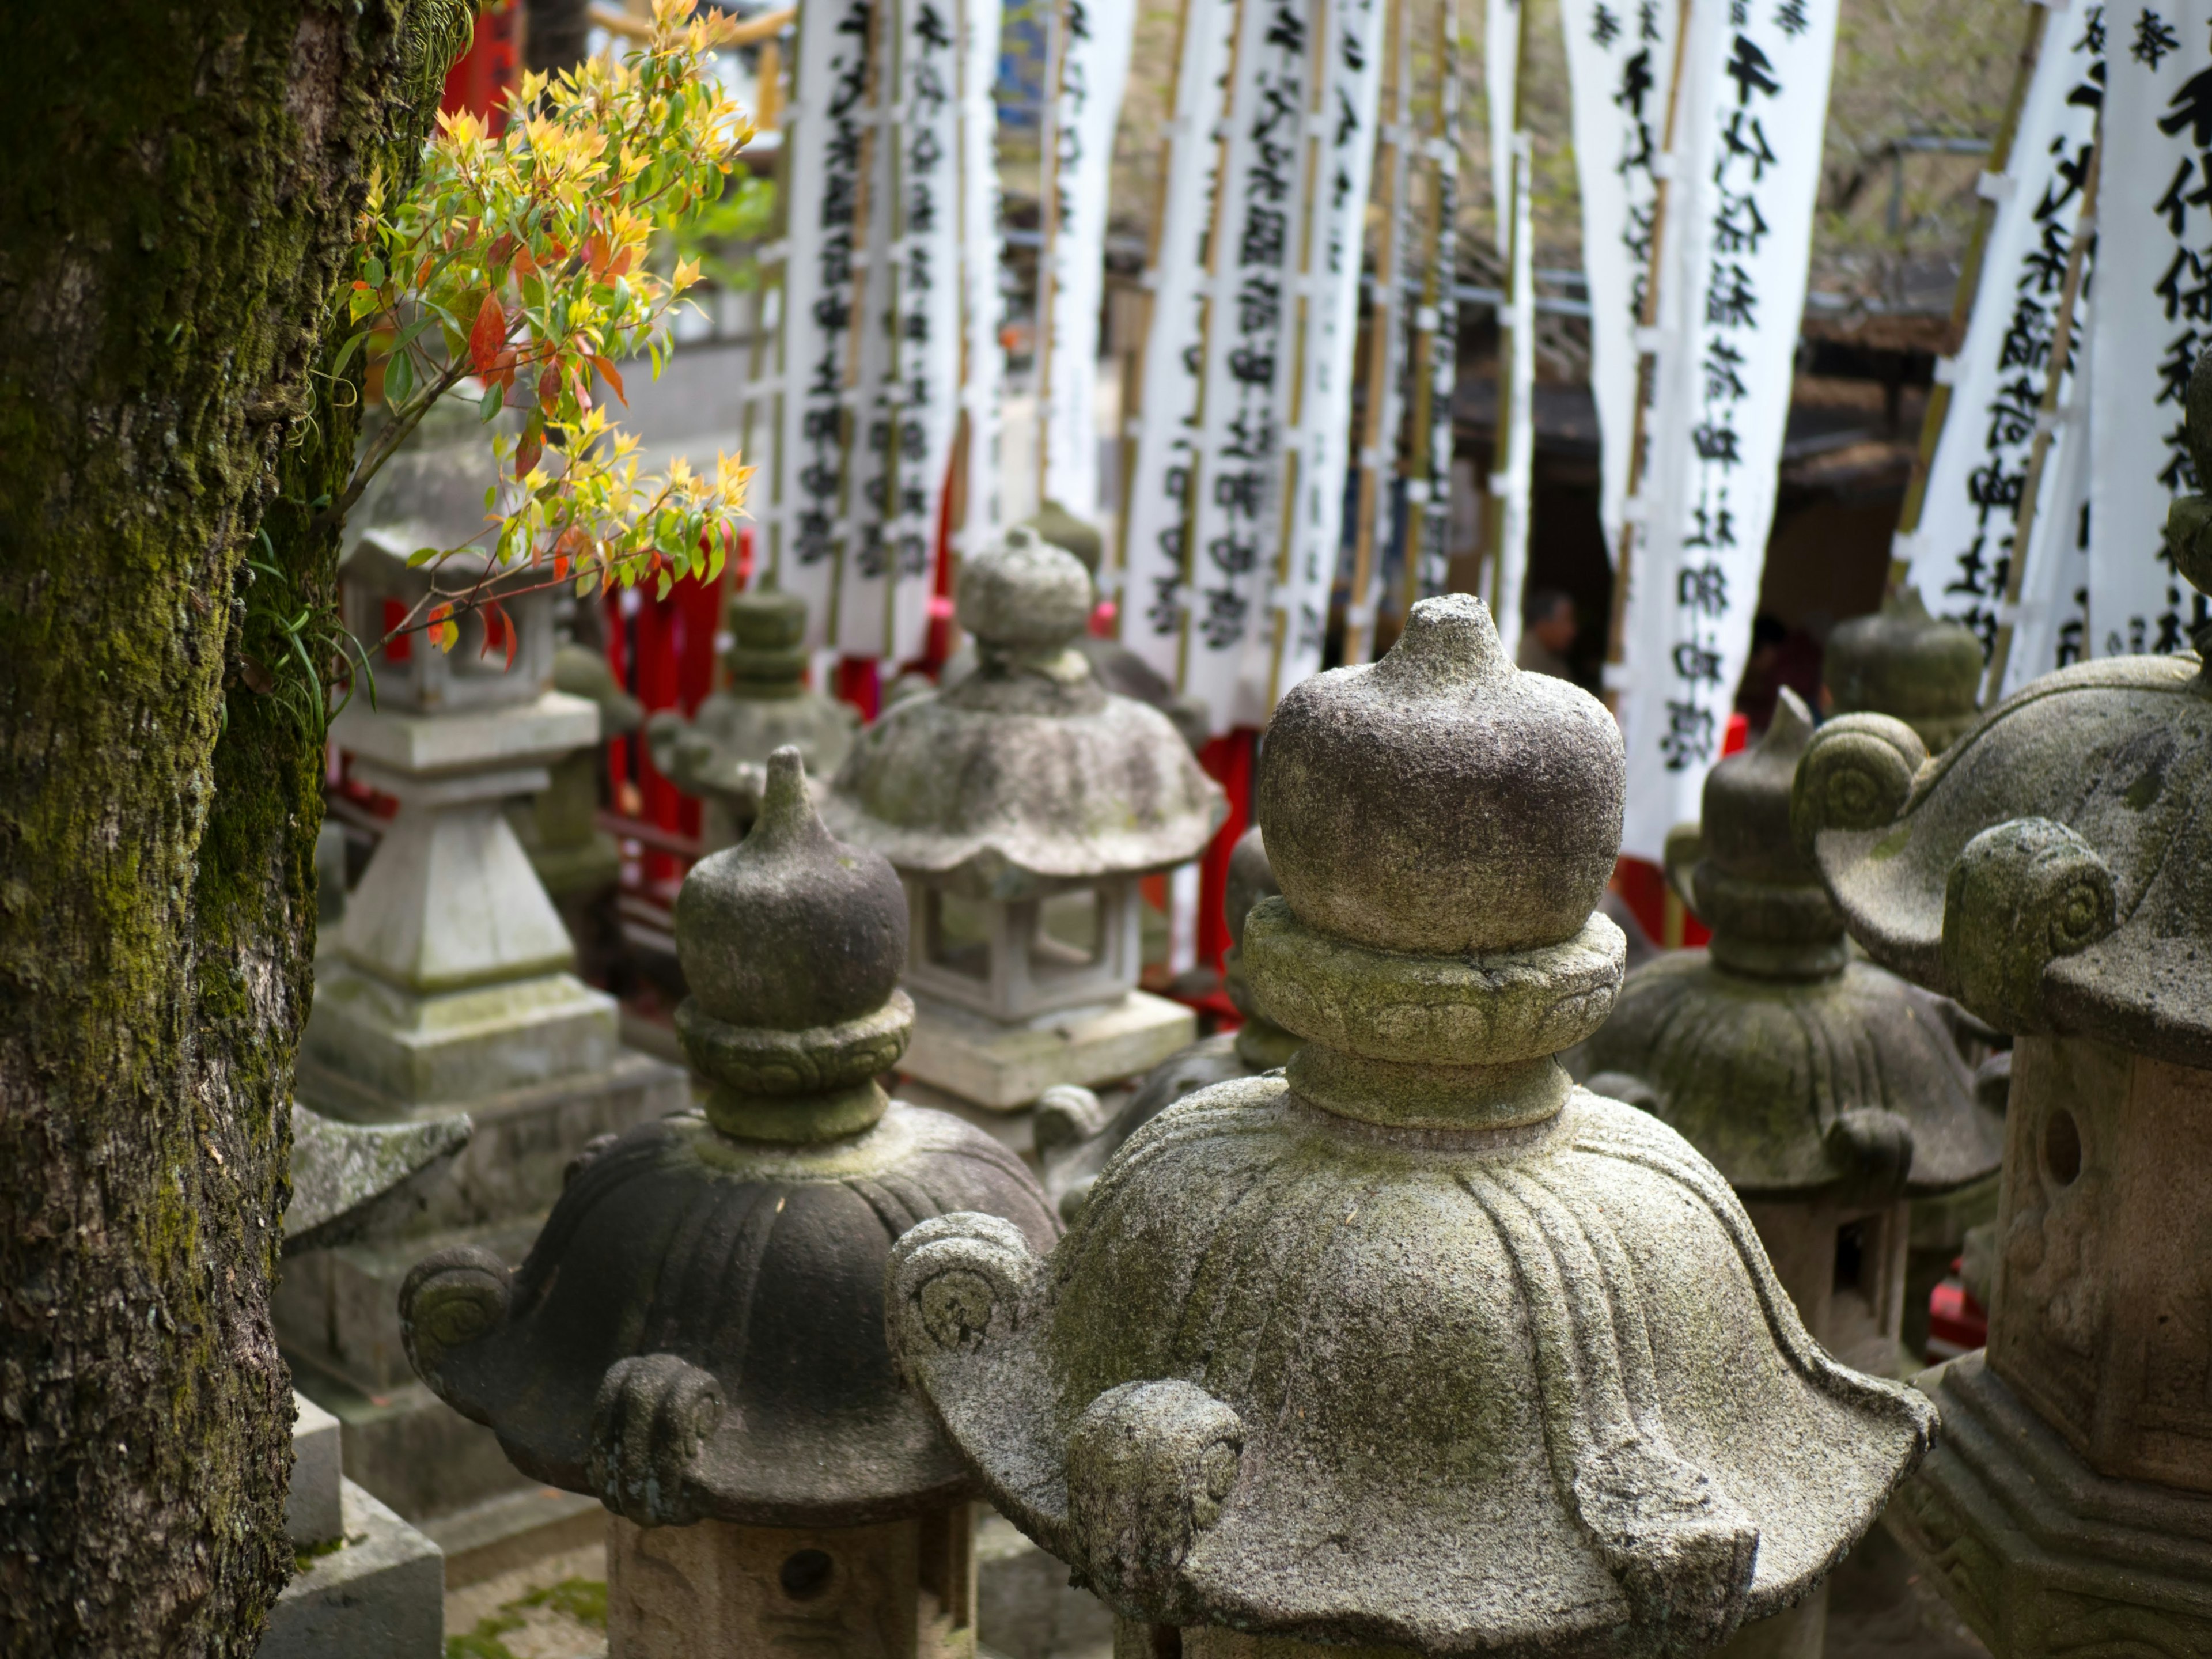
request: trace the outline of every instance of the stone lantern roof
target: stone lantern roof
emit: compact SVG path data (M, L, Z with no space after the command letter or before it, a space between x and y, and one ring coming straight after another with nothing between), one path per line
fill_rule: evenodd
M964 562L958 579L957 616L978 641L978 670L951 689L905 700L861 733L836 778L823 814L840 837L884 854L897 869L980 900L1018 900L1102 878L1152 872L1197 856L1226 812L1222 792L1201 771L1173 724L1156 708L1105 690L1073 642L1084 631L1091 605L1090 575L1073 556L1017 527L999 545Z
M762 813L747 841L695 866L675 908L678 949L694 994L678 1011L678 1034L714 1088L703 1110L677 1114L586 1149L527 1260L511 1275L497 1258L473 1247L441 1252L416 1267L401 1294L402 1326L415 1368L455 1409L495 1429L509 1460L538 1480L592 1495L643 1527L714 1519L757 1526L845 1526L896 1518L964 1496L971 1483L919 1401L899 1389L883 1338L883 1273L892 1239L915 1223L951 1211L983 1211L1039 1249L1058 1232L1041 1193L1014 1156L954 1118L888 1101L874 1079L896 1063L913 1024L912 1006L895 986L905 955L907 904L896 875L878 856L836 842L813 812L795 749L771 757Z
M894 1251L889 1302L893 1349L1003 1513L1130 1617L1307 1641L1522 1656L1692 1652L1802 1598L1873 1520L1928 1443L1934 1413L1917 1395L1841 1367L1808 1337L1727 1182L1679 1135L1646 1114L1575 1088L1554 1058L1611 1012L1626 944L1595 908L1617 854L1626 769L1619 731L1595 700L1566 683L1516 671L1480 601L1459 594L1422 602L1383 662L1310 678L1282 700L1261 751L1256 804L1279 895L1254 906L1242 946L1258 1006L1307 1042L1282 1073L1213 1086L1172 1107L1127 1143L1048 1264L1014 1229L981 1217L946 1217L908 1233Z
M1852 715L1824 726L1808 752L1796 788L1796 818L1853 934L1877 963L1956 1000L1980 1019L2014 1035L2088 1035L2174 1064L2212 1068L2212 984L2203 944L2212 934L2212 823L2197 806L2212 781L2212 695L2201 659L2194 654L2095 659L2041 678L2002 704L1933 761L1910 726L1877 715ZM2212 577L2212 559L2184 573Z
M1907 586L1887 598L1878 613L1844 622L1831 631L1824 652L1824 679L1835 714L1881 712L1902 719L1914 728L1931 753L1942 750L1977 720L1984 659L1980 642L1968 629L1929 613L1917 588Z
M707 697L690 722L672 710L654 714L647 732L656 767L684 792L714 801L739 823L750 822L764 784L766 759L776 749L788 744L799 749L811 778L827 781L851 750L856 710L807 684L806 605L800 597L780 590L772 574L730 597L726 611L732 641L722 658L730 684Z
M1979 1101L1940 999L1847 953L1843 922L1790 830L1790 781L1814 732L1808 709L1785 688L1760 744L1718 764L1708 776L1691 881L1698 915L1714 930L1709 951L1668 953L1628 975L1613 1016L1569 1060L1591 1086L1644 1104L1697 1146L1741 1194L1777 1195L1837 1185L1917 1196L1945 1192L1991 1174L2002 1160L2002 1119Z

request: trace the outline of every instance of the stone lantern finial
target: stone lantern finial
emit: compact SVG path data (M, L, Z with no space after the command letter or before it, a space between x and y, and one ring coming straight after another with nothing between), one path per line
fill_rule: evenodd
M1890 714L1912 726L1931 753L1946 747L1976 720L1984 660L1980 642L1971 631L1956 623L1930 616L1917 587L1907 585L1886 598L1879 612L1842 623L1831 631L1825 649L1822 671L1835 714L1869 712Z
M1243 945L1257 1005L1306 1042L1286 1071L1195 1093L1145 1127L1108 1167L1048 1264L1002 1223L958 1215L922 1224L896 1247L886 1299L894 1352L1002 1511L1136 1624L1182 1626L1184 1655L1302 1652L1301 1643L1512 1656L1690 1654L1809 1594L1926 1446L1934 1413L1909 1390L1841 1368L1807 1336L1727 1184L1681 1138L1645 1114L1573 1088L1555 1056L1604 1021L1621 973L1622 935L1595 908L1618 848L1625 767L1619 731L1594 698L1511 665L1479 600L1424 600L1384 662L1310 678L1282 700L1261 752L1257 801L1280 895L1254 906Z
M894 1236L934 1214L980 1210L1039 1249L1058 1232L1042 1194L1013 1155L955 1118L887 1100L874 1078L896 1062L913 1017L896 980L905 951L905 899L881 858L837 842L817 818L795 748L770 757L760 816L746 842L695 866L675 907L678 945L693 993L677 1015L688 1054L714 1086L704 1111L675 1114L587 1149L520 1270L477 1248L443 1251L417 1266L400 1296L403 1329L414 1368L448 1404L496 1430L509 1460L536 1480L599 1498L610 1511L610 1635L617 1651L652 1659L756 1648L764 1630L844 1654L863 1631L896 1659L946 1659L974 1650L971 1483L923 1408L899 1389L883 1335L883 1273Z

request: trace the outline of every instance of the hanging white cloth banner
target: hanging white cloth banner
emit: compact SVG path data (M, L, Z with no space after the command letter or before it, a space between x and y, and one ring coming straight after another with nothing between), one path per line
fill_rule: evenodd
M2162 531L2172 497L2196 489L2183 438L2183 398L2193 361L2212 339L2212 0L2160 0L2129 21L2115 20L2107 65L2099 204L2091 421L2090 655L2179 651L2203 605L2178 577L2166 557Z
M1261 691L1261 720L1282 693L1321 667L1330 599L1343 539L1351 453L1352 386L1363 264L1363 234L1372 175L1385 40L1384 0L1337 0L1325 8L1329 36L1322 44L1322 81L1308 131L1314 169L1302 244L1310 258L1291 316L1297 336L1286 361L1304 370L1288 435L1293 494L1288 532L1271 599L1272 628L1255 633L1250 647L1267 660L1251 665Z
M1128 440L1119 530L1123 579L1118 613L1119 641L1172 684L1181 684L1186 602L1185 533L1196 452L1206 311L1207 258L1227 74L1239 9L1237 0L1184 0L1173 108L1164 161L1158 246L1144 280L1150 295L1149 321L1139 366L1140 407L1125 411Z
M2077 301L2075 320L2075 361L2063 391L2028 547L2020 605L2001 696L2008 696L2032 679L2087 656L2092 435L2089 430L2091 387L2094 380L2094 340L2087 297Z
M1950 405L1934 450L1917 526L1899 537L1897 552L1931 614L1954 618L1978 634L1987 653L1995 637L2061 302L2066 269L2093 154L2104 64L2102 25L2094 9L2087 18L2051 11L2004 174L1984 176L1983 194L1995 200L1977 292L1960 352L1938 369L1951 379ZM2074 434L2055 431L2035 515L2039 544ZM2081 343L2086 317L2077 310L2073 338ZM2036 560L2031 556L2025 580L2037 584ZM2016 631L2011 663L2022 660Z
M1110 164L1136 21L1134 0L1060 0L1058 100L1052 128L1057 153L1054 160L1038 323L1045 381L1042 415L1042 495L1087 522L1099 512L1098 444L1095 410Z
M1516 85L1519 65L1520 0L1485 0L1484 71L1496 247L1502 258L1510 255L1511 218L1509 204L1512 189Z
M998 72L1002 15L1000 0L957 0L962 15L958 193L959 236L963 260L958 278L963 349L959 401L966 428L963 520L953 527L956 547L963 555L980 550L994 538L1001 521L999 490L1000 411L1004 378L1004 350L1001 342L1002 216L995 150L997 112L992 94Z
M1535 441L1534 404L1535 318L1533 267L1533 148L1531 136L1525 129L1514 134L1514 171L1509 201L1512 223L1510 242L1508 299L1504 319L1508 350L1501 392L1501 414L1507 438L1499 468L1490 479L1491 492L1500 502L1498 544L1489 598L1504 648L1510 654L1517 652L1522 624L1522 605L1528 560Z
M948 0L885 0L880 23L891 41L877 71L890 90L885 123L866 137L868 159L867 231L856 256L856 313L863 317L854 439L848 454L848 525L836 606L836 641L848 655L895 660L919 654L925 637L939 509L957 419L961 243L953 172L959 149L958 66Z
M845 499L849 362L854 343L854 222L861 195L862 133L870 122L868 59L877 0L836 0L801 10L792 106L784 136L789 156L781 348L778 369L783 393L770 523L771 562L783 589L804 598L808 606L808 646L818 649L830 639Z
M1718 757L1747 651L1772 516L1805 291L1838 0L1694 0L1662 252L1659 392L1654 412L1649 517L1632 566L1622 722L1629 756L1624 852L1656 861L1674 824L1698 817L1704 776Z
M1601 437L1601 516L1608 560L1618 560L1639 363L1636 337L1649 276L1657 181L1653 165L1664 145L1668 91L1674 68L1679 0L1560 0L1572 100L1572 130L1581 204L1584 270L1590 307L1590 382Z
M1203 365L1205 395L1196 463L1190 593L1182 690L1206 705L1214 732L1264 720L1262 699L1240 689L1248 641L1266 629L1266 591L1288 526L1282 487L1290 402L1296 367L1293 336L1301 238L1297 234L1310 188L1307 114L1317 59L1306 0L1247 0L1240 20L1223 173L1216 212Z

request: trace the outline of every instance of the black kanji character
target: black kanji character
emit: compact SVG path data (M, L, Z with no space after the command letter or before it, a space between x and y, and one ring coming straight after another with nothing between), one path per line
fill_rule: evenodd
M1683 607L1716 618L1725 614L1729 605L1726 573L1719 564L1710 562L1701 566L1686 566L1677 576L1677 603Z
M1769 228L1759 210L1755 198L1751 193L1735 194L1723 190L1712 227L1715 248L1719 252L1735 253L1757 253L1761 238Z
M1711 273L1705 306L1705 322L1715 326L1735 328L1756 327L1755 310L1759 300L1748 273L1741 264L1731 261L1724 265L1717 263Z
M1720 653L1692 642L1675 645L1671 654L1677 677L1686 681L1719 685L1723 658Z
M1810 20L1802 0L1782 0L1776 11L1775 26L1794 40L1802 35L1810 26Z
M1714 714L1693 702L1670 700L1668 704L1668 730L1659 744L1668 771L1679 772L1705 763L1712 755Z
M1593 11L1590 35L1591 42L1601 49L1608 49L1622 31L1620 21L1601 0Z
M1780 90L1780 83L1771 73L1772 64L1762 50L1746 35L1736 35L1729 61L1723 72L1737 84L1740 107L1747 104L1753 90L1771 97Z
M2194 146L2200 151L2212 146L2212 69L2206 69L2191 76L2169 101L2170 113L2159 120L2160 130L2170 137L2178 135L2184 127L2191 128Z
M2140 13L2130 55L2155 72L2163 57L2179 50L2179 38L2159 15L2145 7Z
M1747 362L1743 353L1724 339L1712 341L1701 362L1705 403L1740 402L1748 396L1747 388L1739 374Z
M1765 167L1778 161L1764 135L1762 124L1741 108L1730 115L1729 125L1723 136L1724 152L1716 165L1714 177L1716 183L1724 183L1731 163L1739 157L1750 161L1753 183L1762 181Z
M1693 444L1701 460L1732 469L1741 463L1739 436L1732 423L1732 416L1723 415L1717 419L1710 417L1694 428L1692 434Z

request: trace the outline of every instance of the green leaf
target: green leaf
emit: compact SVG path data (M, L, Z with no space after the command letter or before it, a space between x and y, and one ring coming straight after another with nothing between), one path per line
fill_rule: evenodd
M406 404L413 390L414 375L410 358L403 351L396 351L386 360L384 386L385 400L388 408L396 409Z
M342 374L352 356L368 337L369 331L364 330L352 335L343 343L334 360L330 372L333 378Z
M497 417L503 407L505 392L502 385L495 382L488 387L480 403L481 421L489 422Z
M410 568L416 568L441 556L441 550L434 546L424 546L416 550L409 555L406 562Z

